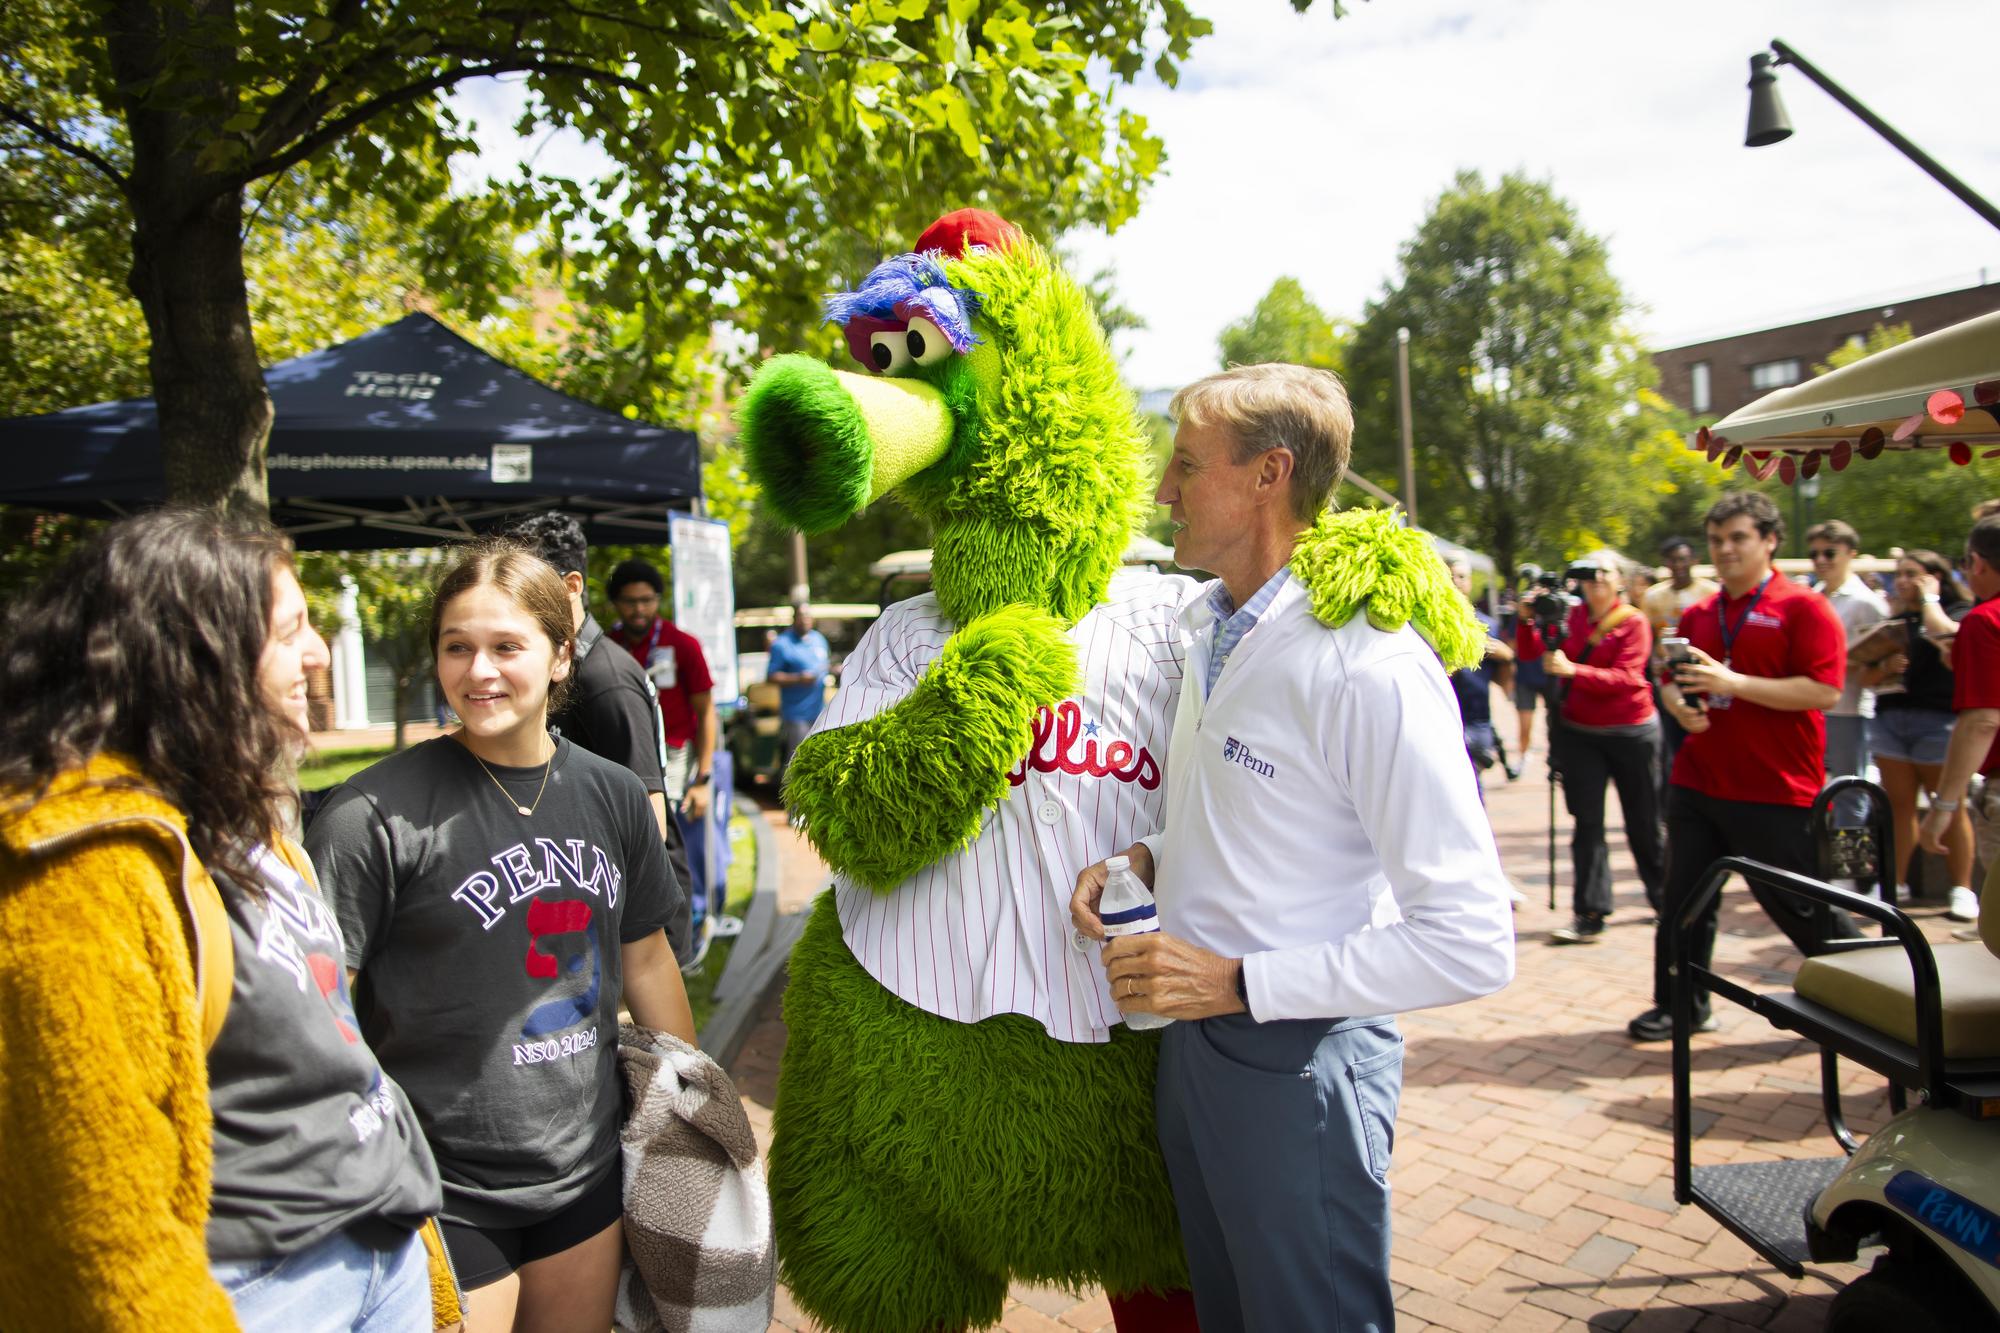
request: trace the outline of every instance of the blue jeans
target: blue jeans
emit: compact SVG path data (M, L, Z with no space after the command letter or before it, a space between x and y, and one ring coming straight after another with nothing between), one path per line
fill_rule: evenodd
M1393 1333L1396 1321L1389 1279L1390 1221L1387 1177L1402 1076L1402 1039L1390 1017L1256 1022L1244 1014L1176 1023L1164 1031L1156 1089L1157 1125L1182 1229L1197 1313L1203 1333L1293 1333Z
M1826 741L1824 772L1828 780L1844 776L1865 777L1870 762L1869 739L1869 719L1858 716L1829 714L1824 715ZM1862 828L1867 810L1866 801L1859 794L1851 792L1841 798L1835 810L1834 827Z
M217 1261L211 1265L213 1274L229 1295L245 1333L427 1333L433 1322L427 1253L420 1239L412 1233L400 1247L377 1251L341 1232L295 1254L250 1261Z

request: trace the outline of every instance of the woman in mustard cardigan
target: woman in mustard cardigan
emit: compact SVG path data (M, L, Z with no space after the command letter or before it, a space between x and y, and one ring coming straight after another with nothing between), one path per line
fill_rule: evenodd
M306 673L326 663L283 539L269 528L176 509L122 522L82 549L55 579L16 603L0 632L0 1016L0 1140L5 1144L7 1188L0 1195L0 1329L414 1329L458 1318L448 1268L435 1295L428 1247L418 1233L440 1204L438 1177L413 1115L355 1030L338 933L302 854L281 835L296 802L287 776L306 738Z

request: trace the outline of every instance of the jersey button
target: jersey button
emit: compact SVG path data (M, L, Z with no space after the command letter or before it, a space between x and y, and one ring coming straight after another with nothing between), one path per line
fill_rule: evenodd
M1044 799L1037 808L1037 816L1044 823L1052 826L1059 822L1062 816L1062 809L1059 803L1052 799Z

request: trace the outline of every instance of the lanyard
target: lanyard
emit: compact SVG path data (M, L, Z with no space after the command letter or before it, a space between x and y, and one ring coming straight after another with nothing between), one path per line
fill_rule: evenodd
M1761 598L1772 576L1767 573L1747 602L1734 627L1729 624L1725 609L1726 594L1718 597L1718 619L1722 645L1724 649L1724 665L1731 663L1733 642L1747 622L1750 615Z

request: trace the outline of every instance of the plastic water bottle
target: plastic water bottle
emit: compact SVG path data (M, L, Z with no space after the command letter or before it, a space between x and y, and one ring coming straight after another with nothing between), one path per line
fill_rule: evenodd
M1129 857L1114 856L1107 859L1107 881L1101 895L1098 909L1107 939L1157 932L1159 928L1155 898L1130 867ZM1124 1016L1125 1025L1135 1030L1150 1030L1160 1028L1174 1021L1171 1017L1148 1013L1132 1013Z

